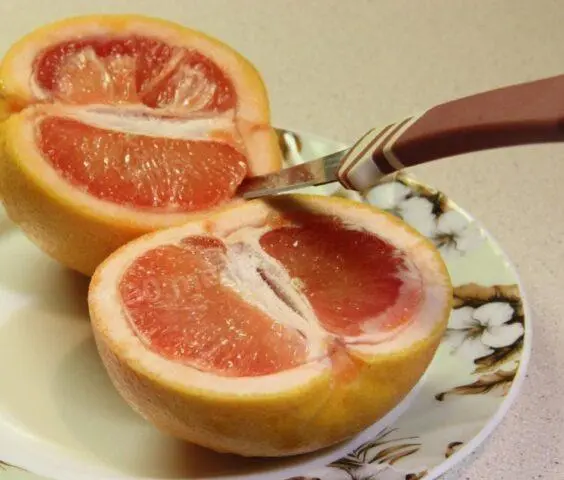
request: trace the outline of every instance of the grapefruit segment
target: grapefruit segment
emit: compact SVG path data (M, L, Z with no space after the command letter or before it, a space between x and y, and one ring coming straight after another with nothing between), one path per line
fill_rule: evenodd
M308 452L344 440L382 417L413 388L430 362L446 326L452 298L448 275L438 252L430 242L396 218L367 205L331 197L289 195L232 206L204 220L146 235L117 250L97 269L92 281L88 298L97 347L114 383L128 403L156 426L176 436L221 451L256 456L277 456Z
M92 126L75 119L51 116L44 119L38 124L38 144L43 156L58 173L68 182L98 199L121 205L133 207L137 210L149 209L173 212L185 212L198 211L219 206L233 197L238 186L247 173L246 157L233 146L220 141L187 140L139 135Z
M109 252L141 234L181 223L236 201L236 189L245 177L271 172L280 168L281 156L275 132L270 126L268 99L262 80L252 65L228 46L203 34L169 22L138 16L110 16L77 17L38 29L12 46L0 66L0 97L11 114L1 127L3 153L0 157L0 190L8 214L38 246L65 265L89 275Z
M365 323L379 318L378 324L370 327L389 330L400 326L411 318L420 301L421 289L419 274L409 264L402 253L389 243L374 235L363 231L347 229L335 222L321 222L311 219L303 224L278 228L263 235L260 241L263 250L283 264L293 278L298 279L303 286L302 290L325 328L336 334L353 336L361 334L368 327Z
M134 330L148 347L164 358L185 363L206 371L213 371L221 375L242 376L264 375L296 366L306 359L306 345L303 338L299 333L269 319L265 313L240 299L236 293L221 284L220 275L225 259L223 254L225 247L221 242L207 237L196 236L187 238L179 245L162 247L148 252L133 263L126 271L120 283L120 293L125 311Z
M232 84L219 67L202 54L192 49L171 46L161 41L147 37L132 36L120 38L95 37L84 40L63 42L52 46L36 58L33 70L37 87L48 96L61 102L82 104L101 103L111 104L130 103L141 103L151 108L162 109L172 107L189 111L211 111L222 112L236 107L237 96Z

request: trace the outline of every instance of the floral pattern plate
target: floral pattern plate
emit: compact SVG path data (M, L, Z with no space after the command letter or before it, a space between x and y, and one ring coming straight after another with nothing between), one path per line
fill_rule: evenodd
M496 241L469 215L441 193L404 175L395 175L362 197L335 186L307 189L318 193L345 196L372 203L399 216L433 241L444 255L454 286L454 307L446 335L427 373L406 400L380 422L347 443L325 451L289 459L249 459L217 454L161 435L129 409L113 389L98 358L89 327L85 300L87 280L55 264L38 251L0 211L0 381L0 480L38 480L44 477L65 480L112 478L175 479L215 478L219 479L324 480L408 480L438 478L482 442L508 410L523 381L531 347L531 325L517 275ZM335 151L343 146L311 135L301 135L281 130L278 134L287 164L293 164Z

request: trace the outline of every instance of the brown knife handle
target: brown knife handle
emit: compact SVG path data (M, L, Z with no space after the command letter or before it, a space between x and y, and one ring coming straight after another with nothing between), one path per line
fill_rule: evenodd
M481 150L518 145L564 141L564 75L498 89L451 101L432 108L419 115L413 116L379 129L370 130L352 147L343 160L338 172L339 180L346 188L363 191L377 184L382 177L401 169L438 159Z

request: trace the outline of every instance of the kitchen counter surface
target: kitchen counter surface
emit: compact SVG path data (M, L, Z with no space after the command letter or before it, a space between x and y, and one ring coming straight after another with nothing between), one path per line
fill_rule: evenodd
M64 16L89 12L137 12L170 18L207 32L233 45L255 63L265 78L270 93L274 123L350 142L369 128L450 99L498 86L564 73L564 3L558 0L493 0L478 2L467 0L296 1L227 0L171 1L52 0L43 4L33 0L1 0L0 5L0 54L17 38L38 25ZM445 476L445 480L499 480L564 479L564 295L564 144L507 149L442 161L415 170L416 176L444 191L481 221L500 243L518 268L529 300L535 327L533 356L523 390L503 422L477 452Z

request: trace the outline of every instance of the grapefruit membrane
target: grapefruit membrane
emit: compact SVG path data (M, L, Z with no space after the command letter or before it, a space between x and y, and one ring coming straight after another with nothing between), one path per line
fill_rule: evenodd
M178 224L236 202L236 189L245 177L277 170L282 162L275 132L271 129L267 94L259 74L249 62L228 46L203 34L169 22L145 17L128 16L91 16L70 19L41 28L20 40L9 50L0 66L1 99L8 116L1 128L3 152L0 168L0 191L8 214L32 240L51 256L72 268L88 274L114 249L143 233Z
M443 334L450 311L452 294L448 273L435 247L425 238L394 217L375 208L340 198L302 195L285 195L233 206L203 220L145 235L114 252L94 273L89 292L89 306L98 349L114 385L132 407L159 428L175 436L220 451L250 456L283 456L313 451L349 438L384 416L408 394L427 368Z

